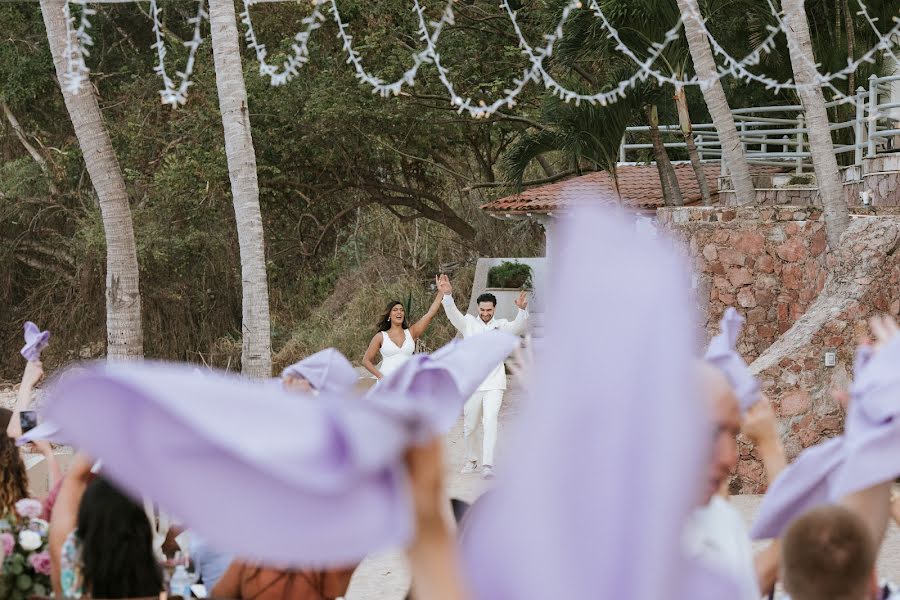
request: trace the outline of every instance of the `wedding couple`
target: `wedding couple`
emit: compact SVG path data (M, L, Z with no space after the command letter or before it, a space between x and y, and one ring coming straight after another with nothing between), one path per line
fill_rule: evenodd
M434 302L422 318L410 326L407 321L403 304L397 301L391 302L378 324L378 332L371 341L363 359L363 365L378 380L391 373L413 355L417 340L423 335L442 304L450 322L465 339L487 331L499 329L518 335L524 333L528 316L527 310L528 302L525 292L521 293L515 302L518 309L517 317L512 321L494 318L497 301L493 294L485 293L477 298L478 316L465 315L458 310L452 297L452 286L447 275L436 276L437 292ZM464 405L464 434L466 442L466 461L461 473L474 473L478 467L478 456L475 436L480 420L483 430L482 476L489 479L493 477L493 463L497 434L499 412L506 386L506 375L504 365L500 363ZM373 363L380 351L382 358L380 366Z

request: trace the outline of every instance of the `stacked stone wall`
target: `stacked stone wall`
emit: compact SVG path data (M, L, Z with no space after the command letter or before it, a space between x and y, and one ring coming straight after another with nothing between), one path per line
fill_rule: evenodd
M704 310L707 337L716 333L722 313L729 306L734 306L748 320L738 348L749 360L754 360L802 315L824 285L826 275L825 264L826 237L821 211L811 207L782 206L769 208L694 207L658 210L658 219L661 224L672 229L686 241L695 262L698 290Z
M835 389L845 389L851 380L853 351L859 338L867 333L866 319L877 313L900 314L900 216L857 216L852 221L841 248L835 253L825 253L824 223L818 210L807 207L718 208L660 209L660 222L686 241L697 267L699 291L707 301L705 326L709 337L718 331L718 320L727 305L733 305L749 320L738 344L775 408L788 458L793 459L801 450L843 431L843 411L830 392ZM766 487L764 472L752 446L739 437L740 461L731 483L732 493L761 493ZM826 352L835 354L835 366L826 366Z

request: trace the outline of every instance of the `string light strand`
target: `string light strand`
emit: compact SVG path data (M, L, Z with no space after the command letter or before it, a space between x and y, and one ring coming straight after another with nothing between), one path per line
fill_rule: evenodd
M421 65L432 62L430 50L438 40L445 25L454 25L454 14L452 10L452 4L454 0L449 0L446 7L438 21L433 23L433 32L429 32L427 27L419 30L420 38L426 45L425 49L412 55L413 64L400 78L393 82L387 83L380 78L367 72L363 66L359 52L353 49L352 43L353 39L348 27L341 18L336 0L330 0L330 6L338 31L338 36L342 42L343 49L347 57L346 62L352 65L356 73L356 78L361 82L370 86L373 92L385 97L393 95L399 95L404 85L413 87L415 78ZM414 0L413 11L420 15L420 24L422 10L418 0Z
M64 50L64 56L66 67L63 84L66 89L70 94L77 95L89 77L89 70L84 59L89 55L88 46L93 45L93 40L87 30L92 28L88 18L97 12L88 7L85 0L75 0L75 3L81 7L81 14L78 28L74 26L75 18L71 12L71 1L67 0L63 7L64 17L66 25L66 42Z
M204 9L203 0L198 1L198 10L196 16L189 19L187 23L195 25L192 39L182 43L189 49L186 65L184 71L176 71L175 75L180 80L177 88L167 72L165 66L165 60L167 52L162 36L162 25L160 19L161 9L157 4L157 0L150 0L149 8L153 23L153 31L157 41L150 47L157 51L158 64L153 69L162 79L164 88L160 93L162 103L174 108L184 105L187 100L188 89L192 83L191 76L193 72L197 50L202 42L201 26L204 19L208 19L208 15Z
M295 34L295 40L291 47L291 53L284 59L280 68L267 62L268 53L265 45L258 42L250 13L250 9L255 0L243 0L244 9L239 15L246 28L245 37L248 47L254 50L259 64L260 75L269 78L272 86L277 87L286 84L298 75L299 71L309 60L309 53L308 44L313 32L324 23L325 17L320 8L328 0L312 0L313 12L302 20L302 29Z

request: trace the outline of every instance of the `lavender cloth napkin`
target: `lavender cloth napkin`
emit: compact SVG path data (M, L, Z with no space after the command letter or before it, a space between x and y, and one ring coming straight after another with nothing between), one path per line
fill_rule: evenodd
M24 323L24 334L25 344L21 350L21 354L27 361L35 361L39 360L41 352L49 343L50 331L40 331L37 325L30 321Z
M31 442L44 440L59 444L67 444L71 443L65 437L58 426L48 421L43 421L34 428L20 436L16 441L16 446L22 446Z
M743 414L747 411L760 399L759 384L755 377L751 374L745 361L735 348L745 320L733 307L728 307L725 311L720 322L720 333L711 340L704 358L708 362L721 370L729 381L739 401L740 409Z
M282 377L290 375L301 377L307 380L313 389L317 390L321 393L338 393L352 389L357 382L358 376L352 365L340 352L333 348L328 348L311 355L298 362L286 367L282 372Z
M161 363L108 364L67 379L64 388L50 390L45 416L62 427L72 442L103 462L105 474L136 497L148 497L222 551L272 564L302 566L354 564L372 551L405 543L411 535L412 519L402 452L413 442L446 430L445 412L458 411L475 388L465 385L431 399L387 393L365 398L346 394L321 394L318 402L297 402L296 395L270 385L216 372L197 376L191 366ZM437 381L483 380L496 364L473 355L456 363L453 351L446 352L447 370L441 370L439 358L427 363L428 372L410 379L427 387ZM498 361L511 351L516 339L504 334L483 336L480 347ZM472 373L461 378L445 372L463 366ZM454 351L469 352L475 345L456 344Z
M856 353L854 382L850 388L851 401L848 407L844 434L804 450L772 484L764 498L751 531L751 536L757 539L778 537L791 521L805 512L823 504L837 502L849 495L900 475L900 415L900 338L896 338L874 356L869 347L861 347Z
M561 308L547 314L545 347L553 350L538 354L533 392L521 401L521 420L508 425L509 447L492 496L474 510L465 527L462 556L475 600L530 600L600 598L622 600L658 600L662 598L734 598L732 583L683 559L682 530L686 517L700 502L712 436L708 410L695 387L694 344L696 329L689 298L689 275L674 249L665 241L644 239L634 232L634 222L585 206L560 225L560 240L552 262L548 305Z

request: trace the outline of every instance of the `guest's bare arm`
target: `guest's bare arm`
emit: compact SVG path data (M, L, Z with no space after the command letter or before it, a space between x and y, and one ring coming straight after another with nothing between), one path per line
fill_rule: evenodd
M742 432L753 443L762 462L770 485L777 478L787 465L786 457L778 429L777 419L769 399L764 395L748 411L742 423Z
M875 541L880 546L891 515L890 494L893 482L888 481L873 486L850 495L841 501L842 505L855 512L867 523ZM882 347L896 338L900 333L900 329L894 319L886 316L877 316L869 320L870 327L875 337L874 351L878 352ZM900 397L895 400L900 404Z
M49 488L52 489L57 482L62 478L62 474L60 466L53 451L50 443L44 440L40 440L33 443L35 447L44 457L47 463L48 469Z
M410 473L411 487L415 510L416 531L414 539L407 549L407 555L413 579L413 597L418 600L468 600L468 595L462 583L462 572L458 560L455 536L449 527L444 511L445 498L443 476L442 444L440 438L436 438L426 446L407 450L406 461Z
M378 352L380 350L383 340L382 333L378 332L372 339L364 355L362 363L367 370L374 375L376 379L381 379L383 376L376 366L374 362Z
M12 416L7 427L7 435L12 438L16 439L22 435L20 419L20 413L30 407L34 387L44 375L41 361L29 361L26 365L18 392L17 397Z
M85 455L79 454L74 458L72 466L61 487L52 511L50 522L48 543L51 562L51 580L55 595L61 594L60 580L61 558L61 551L63 544L70 533L76 529L78 511L81 499L90 480L93 461Z
M780 540L776 539L767 547L756 554L754 558L754 564L761 595L767 597L773 590L778 579L780 562Z
M892 518L897 525L900 525L900 494L892 493L890 503L891 501L891 506L890 510Z

